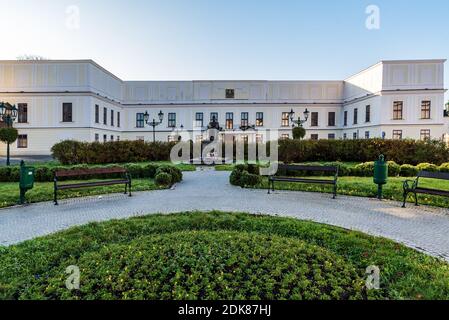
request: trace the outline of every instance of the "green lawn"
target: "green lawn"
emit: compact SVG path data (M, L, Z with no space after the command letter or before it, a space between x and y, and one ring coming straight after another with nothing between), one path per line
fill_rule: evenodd
M172 215L155 215L86 225L9 247L0 247L0 299L20 299L119 300L123 299L208 300L262 299L267 300L287 299L291 300L342 299L449 299L449 266L446 262L429 256L389 240L326 225L286 218L214 212L209 213L192 212ZM69 291L65 286L68 276L65 272L66 268L73 265L79 267L81 278L79 290ZM380 290L366 290L366 268L375 265L380 269Z
M338 194L351 196L372 197L377 197L377 186L373 182L373 178L365 177L338 177ZM403 183L407 178L400 177L396 178L389 178L388 184L383 187L383 194L385 199L401 201L403 200ZM332 186L324 186L320 185L296 183L276 182L275 186L277 190L309 191L312 192L332 192ZM442 207L449 207L449 198L425 195L418 195L420 204ZM420 186L445 190L449 190L449 181L445 181L432 179L420 179ZM268 188L268 181L265 177L262 185L257 188ZM320 179L327 179L324 177L320 177ZM412 201L410 197L408 201Z
M82 197L112 193L117 193L124 192L124 185L117 185L113 186L108 186L80 189L66 190L58 192L58 199L62 199ZM26 195L27 201L33 203L53 200L53 196L54 184L51 182L46 182L44 183L35 183L34 189L30 190ZM12 183L0 183L0 208L16 205L19 199L19 187L17 182ZM158 190L165 188L156 185L153 179L134 179L132 182L132 191L141 191ZM94 181L97 180L85 180L81 181L68 181L63 183L70 183Z

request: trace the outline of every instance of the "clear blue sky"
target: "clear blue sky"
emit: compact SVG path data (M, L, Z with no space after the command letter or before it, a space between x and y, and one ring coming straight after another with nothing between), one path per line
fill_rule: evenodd
M294 0L104 0L0 0L0 10L2 17L0 59L12 59L24 54L33 54L55 59L93 59L124 80L246 79L342 79L382 59L449 58L449 0L316 0L312 1ZM380 30L369 30L365 27L366 7L372 4L379 6L381 22ZM69 5L77 5L80 11L79 29L68 28L66 10ZM446 88L449 84L449 69L446 73Z

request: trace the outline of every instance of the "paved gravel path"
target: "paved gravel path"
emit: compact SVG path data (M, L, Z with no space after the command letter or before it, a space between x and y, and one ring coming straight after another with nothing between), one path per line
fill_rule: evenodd
M154 213L170 213L199 210L205 211L216 210L235 212L259 213L293 217L305 220L310 220L360 231L373 235L389 238L432 255L444 258L449 262L449 210L426 207L415 207L411 205L406 209L402 209L400 203L389 201L379 201L372 199L339 196L335 201L327 194L280 191L268 196L265 190L248 190L231 186L228 182L229 172L204 171L188 172L184 174L184 181L173 190L169 190L135 193L134 197L130 198L120 195L109 195L102 198L94 197L60 201L60 207L48 202L24 207L19 207L0 210L0 245L11 245L36 237L45 235L77 225L82 225L90 222L124 218Z

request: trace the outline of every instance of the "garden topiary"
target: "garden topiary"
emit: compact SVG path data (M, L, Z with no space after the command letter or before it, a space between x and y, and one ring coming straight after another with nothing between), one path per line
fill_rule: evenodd
M306 134L306 130L302 127L295 127L292 132L293 134L293 139L298 140L302 139L304 138Z
M241 181L242 171L235 169L231 172L230 179L230 184L236 186L241 186Z
M170 175L172 180L172 183L177 183L182 181L183 176L182 172L179 168L169 165L163 165L158 167L155 173L156 176L161 173L166 173Z
M425 163L421 163L417 165L417 167L418 171L422 171L437 172L438 170L438 166L434 165L435 164Z
M355 170L357 170L358 171L360 176L363 176L370 177L374 175L374 162L366 162L355 166Z
M0 141L11 144L17 140L18 136L18 130L14 128L10 127L5 127L7 128L0 128Z
M260 184L262 180L260 175L252 174L246 171L244 171L241 173L240 180L240 185L242 188L247 187L254 187Z
M388 170L389 176L394 177L395 177L399 176L400 172L400 165L393 161L388 161Z
M439 167L439 171L449 173L449 163L444 163Z
M419 170L414 166L406 164L405 164L400 167L400 176L405 177L416 177L417 175Z
M159 172L155 177L155 183L161 186L170 186L173 182L172 177L169 173L163 172Z

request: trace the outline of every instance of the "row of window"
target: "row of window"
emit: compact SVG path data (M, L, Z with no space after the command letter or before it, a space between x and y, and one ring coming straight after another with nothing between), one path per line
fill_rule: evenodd
M225 129L234 129L234 112L227 112L225 116ZM205 126L204 119L204 113L196 113L195 118L195 127L201 128ZM144 113L136 113L136 128L144 128L145 124ZM177 124L176 113L169 113L167 126L170 128L176 128ZM264 127L264 112L256 112L256 127ZM249 112L241 112L241 126L249 126ZM210 122L215 121L219 121L219 114L216 112L212 112L210 115Z
M121 116L120 112L115 112L114 110L110 110L109 115L110 113L110 124L113 128L115 125L115 115L116 113L117 127L121 127ZM95 123L98 124L100 123L100 107L99 105L95 105ZM103 125L108 125L108 109L105 107L103 107Z
M365 123L367 123L371 122L371 106L369 105L368 104L365 108ZM353 118L353 124L356 125L358 124L358 108L356 108L354 109ZM344 111L344 126L348 126L348 111Z
M290 125L290 113L285 111L282 115L281 126L284 127L289 127ZM317 112L311 112L311 122L310 126L313 127L318 127L319 125L319 113ZM329 112L328 115L328 126L332 127L336 126L336 113L334 112Z
M423 140L427 140L431 139L431 130L429 129L424 129L420 130L420 139ZM403 138L403 130L393 130L392 133L392 139L397 140L402 140ZM354 131L353 135L353 139L359 139L359 133ZM370 139L370 133L369 131L365 131L365 139ZM343 134L343 139L347 139L348 137L346 133Z
M73 103L62 103L62 122L66 122L68 123L73 122ZM17 123L28 123L28 103L20 103L16 106L18 106L18 112ZM114 110L110 110L110 122L111 126L115 126L116 123L118 127L122 126L121 125L121 116L120 112L114 112ZM95 123L100 123L100 109L99 105L95 105ZM108 124L108 109L103 107L103 124L106 125ZM115 114L116 116L116 122L115 121Z
M393 120L403 120L403 113L404 105L403 101L394 101L393 106ZM431 101L422 101L421 104L421 119L431 119Z
M73 107L72 103L63 103L62 110L62 122L73 122ZM18 103L18 123L28 123L28 105L25 103ZM403 109L404 105L403 101L395 101L393 104L393 120L403 120ZM421 119L431 119L431 101L422 101L421 108ZM121 113L110 109L109 113L110 125L120 127L121 125ZM226 129L234 129L234 113L229 111L226 115ZM142 128L145 126L144 113L137 113L136 118L136 128ZM281 127L290 127L290 115L287 111L282 114ZM311 112L311 127L319 127L319 112ZM195 120L196 127L204 127L204 113L196 113ZM255 125L258 127L264 127L264 116L263 112L257 112ZM176 127L176 113L168 113L168 127L172 128ZM241 126L249 126L249 112L241 112ZM328 126L336 126L336 112L328 112ZM371 121L371 105L365 106L365 122L368 123ZM100 106L95 104L95 123L100 124ZM103 106L103 124L108 126L108 109ZM358 125L358 108L355 108L353 114L353 124ZM212 112L210 115L210 122L214 119L218 122L218 113ZM344 111L344 126L348 126L348 111Z
M120 141L120 136L116 136L116 138L114 135L110 135L110 140L108 141ZM95 142L100 142L100 136L99 134L95 134ZM107 142L108 140L108 135L104 134L103 137L103 142Z

